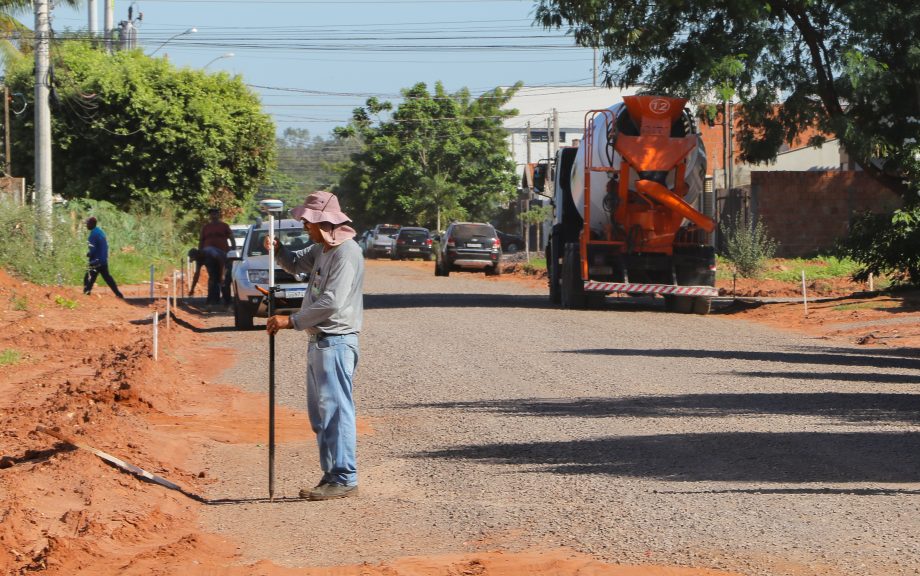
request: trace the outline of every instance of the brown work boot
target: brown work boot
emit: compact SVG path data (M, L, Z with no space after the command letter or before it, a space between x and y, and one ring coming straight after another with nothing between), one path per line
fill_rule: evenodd
M300 489L299 494L299 498L309 498L310 493L324 485L328 483L324 476L313 488L304 488Z
M333 482L330 482L319 486L310 491L307 496L311 500L316 501L358 496L358 486L348 486Z

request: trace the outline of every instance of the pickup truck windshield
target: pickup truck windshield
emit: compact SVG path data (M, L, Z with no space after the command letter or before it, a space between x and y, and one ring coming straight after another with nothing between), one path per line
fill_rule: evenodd
M280 230L276 230L276 236L282 244L290 250L300 250L307 247L312 243L307 232L302 229L284 229ZM268 254L264 247L264 239L268 234L268 229L253 231L253 236L247 254L249 256L259 256Z

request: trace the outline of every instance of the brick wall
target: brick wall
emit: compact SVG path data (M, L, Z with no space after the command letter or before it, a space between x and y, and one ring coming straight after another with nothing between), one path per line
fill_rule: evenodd
M888 212L902 205L900 197L862 172L846 171L810 171L806 172L752 172L751 177L751 194L752 210L778 244L777 256L786 257L806 256L831 249L837 240L847 236L851 216L863 212Z

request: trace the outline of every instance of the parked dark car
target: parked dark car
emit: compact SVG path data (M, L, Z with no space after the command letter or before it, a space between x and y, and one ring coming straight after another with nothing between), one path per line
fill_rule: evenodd
M395 237L395 244L392 259L397 260L412 258L423 258L430 261L432 257L432 240L428 229L420 227L404 227L399 230Z
M500 275L501 243L495 230L490 224L461 222L462 223L452 223L440 238L436 255L435 276L448 276L451 271L462 270L483 270L489 275Z
M525 245L524 238L518 235L503 232L499 230L496 230L501 244L502 252L505 253L514 253L525 249Z

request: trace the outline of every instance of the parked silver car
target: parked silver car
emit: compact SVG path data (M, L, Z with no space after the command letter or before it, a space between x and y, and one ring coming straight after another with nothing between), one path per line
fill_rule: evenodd
M365 256L369 258L386 257L391 257L395 246L395 235L399 232L400 226L392 224L378 224L372 230L366 241Z
M268 234L268 221L250 228L243 246L241 259L233 264L234 322L237 329L247 329L253 327L253 317L267 317L268 308L267 297L260 289L269 290L269 253L264 247L264 239ZM305 275L292 275L275 265L275 284L281 289L276 294L276 312L289 313L299 309L307 288L307 279ZM275 222L275 235L287 249L293 251L305 248L312 243L300 220L284 219Z

